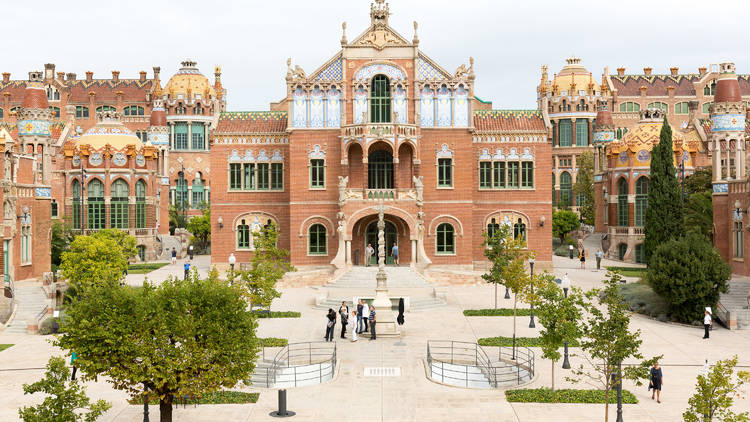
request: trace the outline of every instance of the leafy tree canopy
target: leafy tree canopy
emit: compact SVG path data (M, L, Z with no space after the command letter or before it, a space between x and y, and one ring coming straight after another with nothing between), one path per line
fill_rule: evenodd
M687 230L697 233L710 242L712 241L713 229L713 216L712 191L707 191L697 192L689 195L685 203L685 226Z
M580 223L578 215L574 212L566 210L560 210L553 213L553 235L557 237L563 242L566 236L569 232L580 229Z
M587 151L578 156L577 161L578 171L576 174L576 182L573 187L573 191L577 198L582 197L584 203L578 204L579 212L585 224L592 225L595 223L594 183L593 175L594 169L594 157L592 151Z
M191 218L187 225L187 229L193 236L190 241L198 251L205 252L210 244L211 237L210 208L205 208L201 216L196 216Z
M69 250L63 253L60 268L64 277L75 290L95 283L100 284L117 284L127 268L129 259L136 255L136 239L124 232L116 229L106 229L84 236L76 236L70 246Z
M747 412L735 413L731 411L735 396L739 396L739 388L744 384L750 381L750 373L742 370L735 375L734 370L739 359L735 355L733 358L719 361L704 373L697 375L696 392L689 400L689 406L683 414L683 422L710 422L714 420L724 422L746 422L750 419Z
M685 177L685 191L687 195L709 191L710 193L712 190L712 168L710 167L697 168L694 173Z
M58 267L61 263L63 251L68 250L70 244L74 238L72 228L68 220L56 220L52 222L51 229L51 242L50 246L51 262L53 266Z

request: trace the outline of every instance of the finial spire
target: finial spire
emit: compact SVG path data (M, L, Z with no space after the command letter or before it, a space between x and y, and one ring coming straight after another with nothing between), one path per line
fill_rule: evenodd
M390 14L389 9L388 3L385 3L385 0L375 0L375 3L371 3L371 9L370 13L371 17L371 25L380 27L388 25L388 18Z

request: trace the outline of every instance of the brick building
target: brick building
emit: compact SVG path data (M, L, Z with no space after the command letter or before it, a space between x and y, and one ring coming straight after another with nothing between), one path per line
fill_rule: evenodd
M507 223L517 236L525 236L540 265L551 266L551 185L548 177L536 177L552 166L548 129L541 112L534 110L491 110L491 104L478 101L474 95L473 60L450 73L420 51L416 24L410 40L388 26L389 6L378 0L370 6L371 27L351 41L343 32L339 52L310 74L288 62L286 98L272 104L268 112L222 112L212 137L211 156L212 264L225 265L231 252L242 262L248 260L253 250L251 233L272 220L280 226L280 246L290 250L292 264L302 267L344 268L356 264L363 265L366 244L377 245L375 224L379 202L385 204L387 251L395 244L399 245L401 265L473 268L486 262L482 252L483 233Z

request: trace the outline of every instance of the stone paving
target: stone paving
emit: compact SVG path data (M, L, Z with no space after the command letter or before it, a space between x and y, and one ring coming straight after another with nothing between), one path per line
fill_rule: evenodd
M303 421L474 421L525 422L559 420L588 422L603 420L604 405L512 403L505 402L503 391L465 389L440 385L425 378L426 340L450 339L474 342L479 337L511 335L513 320L509 317L464 317L461 310L471 308L491 308L493 304L493 289L490 285L448 286L448 304L443 307L407 313L403 339L379 339L373 342L361 337L356 343L336 337L339 361L336 375L330 383L288 390L289 409L298 413L292 420ZM679 421L692 392L696 375L706 358L711 362L737 354L741 365L750 367L750 331L730 331L717 326L709 340L702 340L702 328L663 323L635 314L631 326L642 331L644 355L663 355L664 385L661 405L651 400L645 386L639 387L626 383L625 387L638 397L640 404L624 406L624 421ZM45 337L2 332L0 342L16 344L0 354L0 421L17 421L17 407L37 402L41 398L22 395L22 384L40 379L48 356L62 353L53 347ZM292 342L320 340L325 329L324 312L313 308L316 288L283 289L283 296L272 304L273 310L297 310L303 314L300 319L264 319L259 321L258 335L262 337L286 337ZM275 390L249 389L262 392L257 404L198 406L176 409L173 420L190 422L207 421L265 421L276 420L267 415L277 407ZM104 380L86 385L90 397L108 399L114 406L100 421L109 422L134 422L142 420L142 407L126 405L126 394L112 389ZM589 289L598 285L605 271L579 270L579 261L555 257L556 275L568 273L574 285ZM551 363L538 357L536 366L537 376L528 387L549 387ZM364 377L364 367L401 367L401 377ZM148 275L149 279L160 281L170 273L182 277L182 260L176 265L169 265ZM518 317L517 324L518 336L534 336L539 330L528 328L528 317ZM566 374L559 361L555 370L557 387L572 386L563 379ZM203 275L208 269L208 257L196 257L195 262ZM750 399L744 398L736 403L737 410L750 410ZM510 307L513 301L502 299L503 290L499 289L499 306ZM143 276L129 275L128 284L139 284ZM158 420L158 406L151 406L151 420ZM575 366L581 361L573 356L570 363ZM614 420L614 405L609 416Z

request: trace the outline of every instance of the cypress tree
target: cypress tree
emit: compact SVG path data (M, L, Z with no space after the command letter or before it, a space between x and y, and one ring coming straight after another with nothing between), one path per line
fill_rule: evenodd
M647 264L660 244L678 239L684 235L684 212L680 188L674 164L674 154L672 140L672 131L665 115L660 135L660 142L652 149L650 169L650 178L647 209L645 215L645 232L644 251Z

